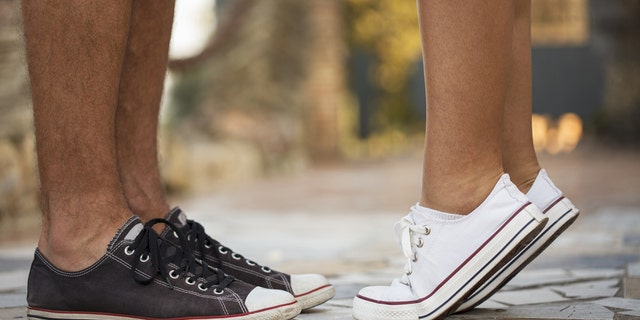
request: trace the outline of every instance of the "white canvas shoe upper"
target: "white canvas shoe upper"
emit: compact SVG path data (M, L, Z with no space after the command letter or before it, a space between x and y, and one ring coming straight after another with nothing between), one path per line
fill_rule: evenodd
M459 299L492 270L513 250L536 234L546 220L542 214L510 180L506 173L498 181L488 196L477 208L467 215L454 215L430 209L422 213L414 206L409 214L396 223L396 233L400 235L400 240L404 254L407 259L404 276L393 281L390 286L376 286L362 289L354 301L354 316L358 319L405 319L409 319L420 316L427 318L436 317L447 310L437 310L451 308Z

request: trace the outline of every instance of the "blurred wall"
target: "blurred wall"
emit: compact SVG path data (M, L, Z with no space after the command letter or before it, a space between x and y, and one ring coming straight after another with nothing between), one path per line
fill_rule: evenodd
M32 131L32 117L30 105L28 79L25 65L19 13L20 4L19 0L1 0L0 5L0 234L7 234L20 220L25 214L37 210L37 184L35 176L34 139Z

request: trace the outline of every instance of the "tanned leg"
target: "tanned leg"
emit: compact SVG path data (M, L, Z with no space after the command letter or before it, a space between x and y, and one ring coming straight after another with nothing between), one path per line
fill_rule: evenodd
M114 123L120 77L129 27L131 4L129 0L87 1L23 0L22 7L27 57L32 92L43 215L39 249L57 267L70 271L85 268L105 254L109 242L117 230L131 215L121 189L116 162Z
M169 210L159 171L157 144L158 117L168 58L168 50L173 18L174 0L133 0L132 19L120 87L119 103L116 116L116 137L118 168L125 195L130 209L144 220L165 216Z
M531 5L530 0L516 0L514 3L515 9L512 46L509 62L509 79L507 88L502 135L502 160L505 171L510 174L512 180L522 192L526 193L534 182L540 167L537 160L532 140L531 114L532 106L532 78L531 55L530 18Z
M485 199L503 172L501 146L502 124L507 84L507 62L510 54L513 18L513 4L511 0L489 1L446 0L442 1L419 0L418 5L425 66L426 91L428 99L424 167L421 205L450 213L466 214L474 209Z

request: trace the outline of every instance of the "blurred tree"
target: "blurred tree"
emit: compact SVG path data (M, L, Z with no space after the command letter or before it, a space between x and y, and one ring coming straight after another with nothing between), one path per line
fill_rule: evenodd
M363 51L373 55L369 66L368 75L369 79L352 79L352 82L371 81L378 92L374 101L375 107L360 105L361 110L367 108L375 110L370 123L376 131L390 128L403 129L421 127L423 123L422 118L412 110L409 100L409 76L415 72L416 64L421 58L421 47L416 6L415 2L407 1L361 0L347 0L348 42L353 53L359 53L357 59L367 59ZM359 103L367 103L365 100Z
M24 54L20 23L20 0L2 0L0 4L0 172L0 223L0 238L5 235L10 237L20 220L28 217L22 213L35 211L37 207L37 184L35 173L34 141L32 133L32 116L29 95L29 84L24 59Z
M320 160L338 157L337 115L344 90L344 41L342 25L343 3L339 0L324 0L302 1L295 0L257 1L231 1L220 18L220 22L208 46L196 57L171 62L170 69L178 79L172 93L172 126L179 136L211 143L243 145L255 149L260 156L261 170L269 171L301 166L307 159Z

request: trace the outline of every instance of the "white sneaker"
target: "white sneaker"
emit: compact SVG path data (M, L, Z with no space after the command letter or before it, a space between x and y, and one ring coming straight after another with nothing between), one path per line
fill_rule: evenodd
M474 291L481 283L508 262L540 232L547 220L537 208L516 187L506 174L500 178L492 191L481 205L468 215L453 215L429 209L427 213L418 213L416 207L396 225L396 230L401 233L401 242L404 253L408 259L403 277L394 280L390 286L364 287L354 299L353 316L357 319L433 319L443 317L454 311L467 295Z
M523 250L511 261L495 274L470 296L467 299L455 312L467 311L477 306L501 288L545 249L565 230L576 220L579 214L579 210L571 203L553 183L547 175L545 170L541 169L527 196L531 202L541 209L544 214L548 218L548 222L542 232Z

